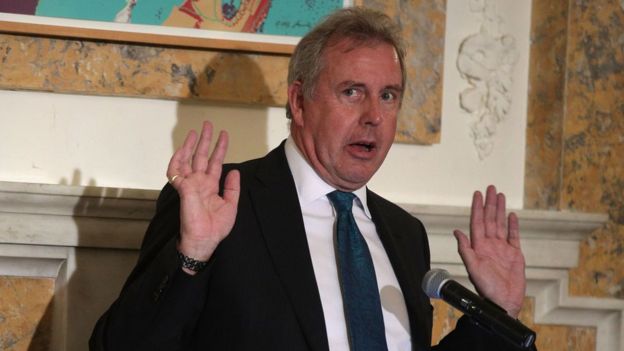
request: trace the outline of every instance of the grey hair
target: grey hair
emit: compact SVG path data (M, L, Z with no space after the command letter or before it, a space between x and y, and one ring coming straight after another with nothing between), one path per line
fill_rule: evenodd
M405 62L405 47L398 24L386 15L378 11L363 7L351 7L338 10L327 17L303 37L296 47L289 63L288 77L287 81L289 86L296 81L300 81L302 85L302 93L306 98L311 98L319 75L323 67L323 54L328 45L342 39L350 39L355 41L356 45L366 45L371 42L377 41L387 43L394 47L398 55L402 76L402 86L405 90L406 79ZM288 102L286 108L287 118L292 119L292 112Z

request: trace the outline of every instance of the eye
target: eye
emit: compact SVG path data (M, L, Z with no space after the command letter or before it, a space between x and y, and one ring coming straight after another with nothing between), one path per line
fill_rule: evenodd
M345 96L350 97L356 96L358 92L356 88L348 88L344 90L343 93Z
M388 91L385 91L381 93L381 99L384 101L392 101L396 99L396 94L392 92Z

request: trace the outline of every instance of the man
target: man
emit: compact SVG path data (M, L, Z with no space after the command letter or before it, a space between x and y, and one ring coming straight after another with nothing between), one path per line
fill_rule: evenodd
M381 165L393 141L398 114L405 85L404 52L397 27L388 17L372 10L353 8L338 11L304 37L294 52L290 65L287 112L291 120L289 139L263 158L235 165L222 165L227 146L227 133L220 134L214 150L210 153L212 126L205 122L200 135L190 132L181 148L174 153L167 171L169 182L159 197L157 212L145 236L138 262L119 297L96 326L90 344L93 350L331 350L367 349L372 350L428 350L431 342L432 307L420 287L423 276L429 269L429 252L425 229L417 219L366 188L366 184ZM504 196L489 186L484 205L481 193L474 193L470 239L456 230L460 253L479 292L508 311L514 317L519 314L525 290L524 261L520 248L517 218L512 214L506 222ZM353 299L345 291L354 291L345 281L360 273L360 267L344 269L346 260L340 243L343 230L363 238L367 262L372 262L373 275L372 303L363 298ZM511 350L503 341L478 328L465 316L435 350ZM334 198L346 195L348 207L354 207L346 215ZM352 314L364 313L369 318L363 327ZM370 293L369 280L354 290ZM353 217L356 225L340 225Z

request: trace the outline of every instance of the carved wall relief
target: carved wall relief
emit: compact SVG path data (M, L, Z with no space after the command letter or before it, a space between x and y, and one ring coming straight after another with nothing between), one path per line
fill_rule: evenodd
M500 33L500 26L504 20L496 13L496 0L470 0L470 7L471 11L482 15L480 31L465 38L460 45L457 60L457 66L462 78L466 80L470 86L460 93L460 105L462 109L470 113L471 121L470 125L472 138L480 159L485 159L493 150L493 137L496 131L497 124L504 120L512 103L511 88L513 82L512 71L519 56L513 36Z

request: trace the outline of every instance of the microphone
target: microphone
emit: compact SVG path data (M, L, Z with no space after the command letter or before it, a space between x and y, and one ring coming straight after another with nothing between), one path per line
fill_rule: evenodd
M431 298L441 299L470 317L481 327L499 336L513 344L521 348L528 348L532 346L535 341L536 333L521 323L520 321L509 316L505 310L490 300L482 298L455 281L450 279L450 275L448 271L441 269L433 269L425 274L422 283L422 287L425 293Z

